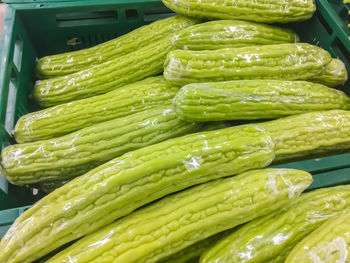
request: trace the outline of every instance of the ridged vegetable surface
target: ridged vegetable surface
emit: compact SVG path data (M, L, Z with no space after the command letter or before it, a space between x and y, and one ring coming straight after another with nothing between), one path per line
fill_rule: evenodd
M199 24L185 28L177 33L175 33L172 42L176 49L203 50L212 50L224 48L243 47L243 46L272 44L289 43L298 42L298 36L293 31L272 26L252 22L236 20L218 20Z
M227 230L222 232L221 232L202 240L195 243L183 249L178 252L167 257L159 261L156 262L158 263L197 263L199 260L201 254L206 250L214 245L214 244L227 235L231 232L231 230Z
M108 92L120 87L143 79L161 73L163 69L163 65L168 52L172 49L171 40L171 36L167 36L160 40L156 41L131 53L122 56L72 74L46 80L41 80L36 82L32 95L38 104L43 107L48 107L85 98L94 96Z
M260 129L254 127L236 127L187 135L179 138L172 139L127 153L104 164L75 179L43 198L18 218L0 243L0 262L29 262L38 258L68 242L89 234L144 205L164 196L196 184L266 166L274 159L274 145L269 135Z
M348 212L334 217L328 220L321 226L297 244L288 256L285 262L288 263L327 263L350 262L350 213Z
M278 162L289 160L300 159L313 156L315 157L324 155L328 155L335 152L342 152L350 149L350 111L338 110L311 112L287 117L259 124L259 127L263 128L270 133L272 138L275 143L275 152L276 156L275 161Z
M157 77L151 77L144 80L127 85L105 94L60 105L22 116L18 121L14 130L14 135L17 142L21 143L53 138L105 121L133 114L154 107L166 105L170 105L179 88L171 84L161 76Z
M164 68L164 77L170 81L177 84L182 85L199 82L208 82L249 79L274 79L297 80L305 80L320 74L331 59L330 53L316 46L304 43L288 44L252 46L214 50L193 51L189 50L175 50L168 53Z
M301 1L303 0L287 0L282 2L274 0L226 0L228 1L217 0L162 0L167 7L178 13L190 16L219 19L238 19L269 23L284 23L294 21L302 21L310 18L316 9L315 3L311 0Z
M325 69L321 74L310 79L310 81L311 81L325 85L330 87L334 87L340 85L342 85L347 81L348 77L347 71L345 65L341 60L337 59L332 59L327 65Z
M48 181L60 181L70 179L83 174L102 164L127 152L160 142L170 138L181 136L189 132L193 132L200 129L197 124L183 121L177 118L175 111L172 107L162 107L144 111L133 115L115 119L88 127L66 135L61 137L24 144L19 144L11 145L4 149L1 154L1 166L4 176L12 183L18 185L30 184Z
M204 184L163 199L154 204L112 224L80 240L70 247L61 252L48 261L53 263L74 261L78 263L89 262L152 263L200 240L222 231L236 226L263 215L269 214L282 206L290 199L296 198L312 181L311 175L303 171L284 169L266 169L249 171L240 175Z
M182 16L176 16L156 21L150 24L138 28L124 35L93 47L77 51L43 57L44 58L39 59L36 70L39 77L46 78L70 74L84 69L130 53L138 49L148 45L153 42L161 39L168 35L198 22L197 20Z
M335 109L346 109L350 108L350 98L343 92L322 85L304 81L259 80L244 80L240 81L215 82L190 84L183 87L177 94L174 101L177 115L182 119L188 121L200 121L204 122L208 121L231 120L268 119L303 113L305 112Z
M244 263L271 262L275 263L284 262L289 253L297 243L321 225L328 219L343 212L350 206L350 185L319 189L301 196L284 209L252 221L248 223L222 240L213 247L204 253L200 261L201 263L220 262L231 263L235 262Z

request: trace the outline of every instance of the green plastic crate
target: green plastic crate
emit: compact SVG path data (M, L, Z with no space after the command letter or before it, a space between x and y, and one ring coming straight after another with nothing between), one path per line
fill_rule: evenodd
M14 142L10 135L15 123L20 116L37 109L34 103L27 98L34 84L34 68L37 58L42 56L80 49L94 45L124 34L140 26L175 14L161 4L161 0L87 0L65 1L53 0L49 1L39 0L6 0L10 4L7 10L0 49L0 142L2 148ZM333 56L341 58L346 64L350 73L350 43L348 37L350 32L347 26L348 18L343 15L349 10L340 0L317 0L318 10L314 17L306 22L296 23L291 26L300 34L303 41L320 45L331 52ZM314 173L315 181L310 189L350 182L350 154L343 154L323 158L285 164L279 167L290 167L302 169ZM7 182L5 178L0 176L0 210L30 205L43 196L41 192L34 188L26 187L17 187ZM0 212L0 219L11 223L7 218L7 210ZM15 218L24 209L19 207L19 210L8 210ZM350 95L350 81L342 88Z

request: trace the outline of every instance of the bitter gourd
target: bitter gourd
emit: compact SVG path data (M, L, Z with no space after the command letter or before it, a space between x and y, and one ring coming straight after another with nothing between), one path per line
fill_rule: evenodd
M338 110L331 110L329 111L313 112L290 116L275 120L263 123L259 123L259 127L266 129L270 133L275 145L276 162L314 157L325 155L328 155L335 152L342 152L350 149L350 111Z
M70 179L79 176L100 165L127 152L160 142L170 138L181 136L187 133L199 130L198 124L182 121L177 118L175 111L172 107L159 107L161 108L152 109L129 116L115 119L88 127L58 138L51 139L24 144L19 144L11 145L4 149L1 154L1 162L2 174L12 183L18 185L30 184L47 181L60 181Z
M160 40L156 41L149 45L141 48L133 52L97 65L72 74L45 80L40 80L36 82L32 95L38 104L43 107L48 107L64 103L105 93L120 87L124 85L138 81L150 76L156 75L162 72L164 62L168 52L172 49L171 40L171 36L167 36Z
M222 240L203 254L200 263L223 262L227 263L232 262L246 263L261 262L272 262L276 263L283 262L296 244L330 218L341 213L350 206L350 185L346 185L316 190L305 194L297 199L290 205L279 211L252 221L243 226Z
M36 69L38 77L45 78L60 76L77 72L87 68L130 53L138 49L148 45L153 42L161 39L168 35L195 24L198 20L182 16L174 16L172 17L156 21L150 24L138 28L124 35L93 47L77 51L43 57L39 61Z
M241 224L263 215L269 214L282 206L290 199L296 198L312 181L311 175L306 172L292 169L267 169L249 171L236 176L207 183L165 198L150 206L112 224L78 241L52 258L48 262L111 262L129 263L154 262L212 235Z
M271 44L290 43L297 42L299 38L293 31L272 26L251 22L235 20L218 20L199 24L185 28L179 32L174 34L172 41L173 45L178 49L201 50L209 50L225 48L240 47L252 45L262 45Z
M238 19L269 23L284 23L294 21L301 21L311 18L316 9L314 1L310 0L303 1L299 0L289 0L281 2L274 0L229 0L225 1L219 0L162 0L163 4L175 12L193 17L200 17L218 19Z
M175 95L179 88L171 84L161 76L157 77L151 77L141 81L130 84L111 92L91 98L84 99L60 105L22 116L18 121L14 130L14 136L17 142L21 143L53 138L105 121L133 114L148 109L159 106L170 105Z
M195 243L183 249L178 252L167 257L159 261L156 262L158 263L197 263L199 260L201 254L206 250L214 245L214 244L227 235L231 232L230 230L226 230L226 231L221 232L202 240Z
M350 98L343 92L322 85L304 81L263 80L241 80L237 81L198 83L190 84L183 87L176 95L174 101L178 117L187 121L203 121L235 120L266 119L275 118L312 111L317 111L335 109L350 109Z
M305 80L320 74L324 70L326 65L330 62L331 58L330 54L326 51L316 46L304 43L300 43L292 44L288 43L286 44L272 45L252 46L214 50L190 51L192 50L176 50L169 52L165 62L164 77L176 84L182 85L199 82L206 82L249 79L274 79L297 80Z
M274 145L269 134L260 129L253 126L244 126L191 134L178 138L171 139L127 153L104 164L75 179L58 189L43 198L19 217L11 227L0 244L0 262L30 262L71 241L93 232L102 227L146 204L166 195L197 184L269 165L274 157Z
M321 226L297 244L288 256L285 262L290 263L298 262L303 263L331 263L350 262L350 213L348 212L334 217L328 220Z
M341 60L337 59L332 59L327 65L325 69L320 75L316 76L309 80L311 81L325 85L330 87L334 87L339 85L343 85L347 80L348 79L347 72L345 65Z

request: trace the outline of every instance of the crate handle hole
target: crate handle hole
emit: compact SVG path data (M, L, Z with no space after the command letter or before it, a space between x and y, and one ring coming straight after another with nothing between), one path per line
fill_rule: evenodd
M138 19L138 11L135 9L127 9L125 13L127 21L128 20L133 20Z
M82 12L69 12L56 14L56 22L58 27L71 27L82 26L101 25L115 23L118 21L118 15L117 11L109 10L107 11Z
M20 72L21 70L21 66L23 50L23 41L17 36L15 41L13 57L13 61L14 65L16 68L17 72Z
M11 77L10 84L9 82L9 87L7 101L6 113L5 124L5 130L9 133L7 134L12 134L12 131L14 127L15 113L16 106L17 88L16 81L17 83L17 78L13 78ZM12 68L11 76L17 76L16 75L16 73L12 73L15 71Z

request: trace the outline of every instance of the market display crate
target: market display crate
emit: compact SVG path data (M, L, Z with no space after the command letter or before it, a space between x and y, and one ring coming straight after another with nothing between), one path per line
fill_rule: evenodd
M37 109L36 105L28 96L34 85L35 79L34 69L37 59L43 56L90 47L126 33L140 26L175 14L157 0L122 0L117 2L112 0L58 1L42 1L30 0L26 1L6 0L10 5L7 10L2 36L0 55L1 59L0 64L0 140L2 149L15 142L10 134L16 122L22 115ZM317 0L318 9L312 19L307 21L290 25L300 35L301 41L316 44L328 50L333 56L341 59L347 66L350 73L350 43L349 39L350 31L347 26L349 8L339 0ZM314 176L314 182L310 189L346 183L350 183L350 153L331 156L279 165L274 167L281 167L302 169L311 172ZM10 224L24 210L23 206L31 205L44 194L32 187L18 187L8 183L4 177L0 177L0 210L19 207L15 209L5 210L0 213L0 228ZM350 80L341 88L350 95ZM4 234L1 229L0 235Z

